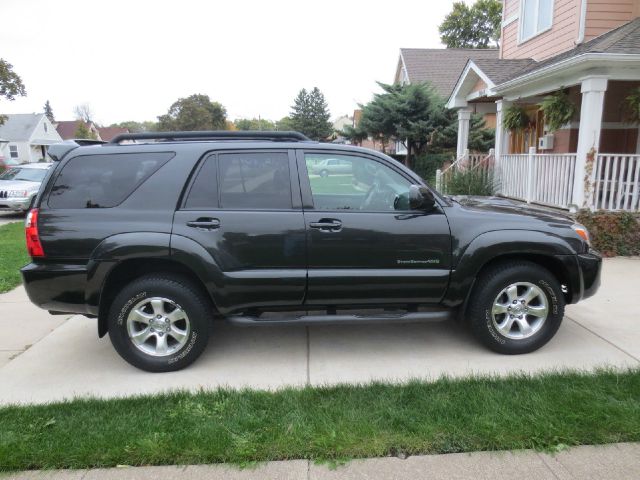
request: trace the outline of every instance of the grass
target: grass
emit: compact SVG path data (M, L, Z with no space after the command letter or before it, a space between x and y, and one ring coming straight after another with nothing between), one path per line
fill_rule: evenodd
M314 175L310 176L311 189L314 194L357 194L362 195L365 193L354 186L352 174L334 174L326 177L322 177Z
M0 226L0 293L6 292L14 288L21 283L21 277L19 269L29 262L29 258L26 250L24 228L22 222L18 222Z
M245 465L260 461L302 458L332 462L354 458L393 455L398 453L417 454L529 448L559 450L571 445L640 441L640 370L624 372L601 371L593 375L577 373L554 373L536 377L518 376L500 378L441 379L432 383L415 382L401 386L380 384L279 390L275 392L221 390L194 394L180 393L111 400L79 400L41 406L14 406L0 408L0 469L6 471L28 469L108 467L119 465L149 465L230 462Z

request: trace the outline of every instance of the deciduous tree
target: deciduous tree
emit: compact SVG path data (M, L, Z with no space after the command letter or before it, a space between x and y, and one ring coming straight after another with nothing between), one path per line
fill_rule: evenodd
M255 118L251 119L238 119L234 121L235 128L238 130L251 131L266 131L275 130L276 126L275 122L268 120L260 118Z
M454 3L452 10L445 18L439 29L441 40L448 48L489 48L493 46L498 46L499 41L502 16L502 3L497 0L477 0L471 7L461 1Z
M16 96L26 96L26 90L20 76L13 71L13 66L5 60L0 58L0 97L4 98L11 101L15 99ZM0 114L0 125L2 125L6 119L6 117Z
M201 94L195 94L188 97L179 99L172 104L167 114L158 117L158 130L189 131L223 130L226 129L226 110L220 103L211 101L209 96Z
M74 107L74 113L77 120L80 120L86 123L92 123L94 117L92 109L88 103L83 103Z

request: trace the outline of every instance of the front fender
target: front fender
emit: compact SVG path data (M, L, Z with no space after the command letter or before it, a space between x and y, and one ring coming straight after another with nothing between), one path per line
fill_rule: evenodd
M559 236L547 232L520 230L498 230L484 233L474 238L462 251L454 262L454 268L451 273L449 287L442 303L448 306L458 306L465 301L474 284L476 278L483 267L490 262L503 257L547 257L552 261L557 261L558 256L569 256L574 257L576 253L568 242Z

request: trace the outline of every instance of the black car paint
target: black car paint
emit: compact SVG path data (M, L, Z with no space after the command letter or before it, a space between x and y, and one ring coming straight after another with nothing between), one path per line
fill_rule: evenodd
M567 300L573 303L594 293L599 283L601 261L571 229L572 221L561 215L519 206L502 199L446 198L434 192L436 204L428 210L360 213L346 211L324 212L314 211L303 153L307 151L358 154L386 164L415 184L426 185L415 173L385 155L356 147L300 142L187 142L135 145L103 145L72 148L50 173L35 202L40 211L38 226L47 258L35 260L21 270L30 299L38 306L52 311L104 316L106 299L103 291L111 275L124 262L143 259L176 262L197 277L211 297L218 311L224 315L249 309L275 310L370 305L439 305L456 308L464 303L482 266L506 255L547 259L559 267L568 289ZM290 160L293 208L286 210L193 210L184 208L184 197L199 162L214 152L275 150L288 152ZM129 152L171 152L176 154L115 208L60 210L47 208L46 200L56 175L70 159L82 155ZM340 230L325 231L309 228L311 222L340 220ZM214 220L220 225L211 231L186 225L203 219ZM428 259L428 263L411 263L415 257ZM99 333L106 333L103 322Z

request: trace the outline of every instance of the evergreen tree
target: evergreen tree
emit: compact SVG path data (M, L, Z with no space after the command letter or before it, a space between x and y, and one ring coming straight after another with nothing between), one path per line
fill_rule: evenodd
M49 100L47 100L44 106L44 112L45 116L49 119L50 122L54 123L55 119L53 111L51 106Z
M298 94L294 101L291 113L291 126L296 130L306 135L310 138L317 141L325 139L333 133L333 129L329 120L330 116L327 103L324 96L318 88L314 87L312 91L308 92L303 88Z
M78 139L97 139L96 135L90 130L85 122L79 120L78 126L73 136Z

